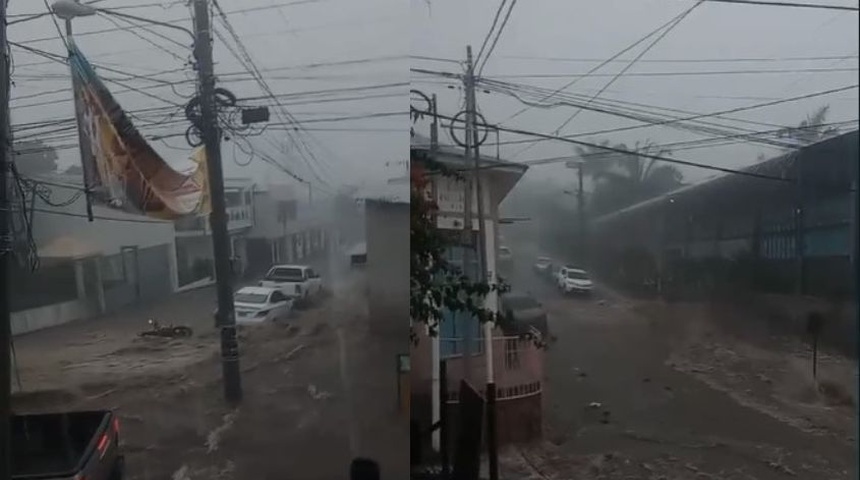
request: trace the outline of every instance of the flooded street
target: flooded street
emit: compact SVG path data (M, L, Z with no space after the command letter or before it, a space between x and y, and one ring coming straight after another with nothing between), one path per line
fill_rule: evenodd
M239 409L231 410L223 402L217 332L209 325L213 293L207 289L177 296L172 307L182 309L196 332L190 339L141 339L133 329L146 324L134 318L68 326L24 337L17 345L24 391L14 395L16 412L52 411L59 408L77 410L111 408L119 413L128 465L127 478L133 480L166 479L185 480L206 479L283 478L284 472L294 472L297 478L318 479L341 478L347 473L351 458L364 454L379 459L385 471L405 470L408 459L405 446L387 439L405 438L407 425L397 418L390 382L375 379L374 371L393 376L391 359L372 356L361 345L369 340L361 274L348 277L322 303L299 313L288 322L240 328L241 369L243 376L244 399ZM378 401L384 394L393 400L389 404ZM63 338L84 338L64 343ZM41 356L37 350L54 352Z
M524 284L549 313L550 334L557 337L547 352L547 370L545 443L516 450L507 456L508 469L533 472L534 478L570 479L569 471L581 472L576 478L645 478L772 479L791 478L818 479L846 479L856 477L855 399L843 392L855 391L856 365L835 355L825 355L819 366L821 384L835 385L820 392L813 385L808 354L797 344L794 351L770 350L720 331L692 306L667 306L659 303L629 300L600 286L591 298L563 298L551 283L534 275L525 257L512 276L514 288Z

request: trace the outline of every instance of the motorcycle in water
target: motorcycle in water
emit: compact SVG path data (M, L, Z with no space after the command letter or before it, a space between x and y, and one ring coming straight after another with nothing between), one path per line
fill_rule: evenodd
M189 337L193 334L193 330L189 327L185 326L175 326L171 324L162 325L157 321L153 319L149 319L148 322L150 329L139 333L139 336L144 337L157 337L180 338Z

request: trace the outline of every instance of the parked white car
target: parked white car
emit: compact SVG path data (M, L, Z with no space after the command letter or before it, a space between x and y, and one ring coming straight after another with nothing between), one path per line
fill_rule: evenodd
M263 287L243 287L234 294L234 303L236 315L236 324L261 323L286 318L292 310L293 300L278 289Z
M317 297L321 294L323 289L322 280L320 276L312 267L304 265L276 265L271 268L259 285L261 287L273 288L278 289L288 297L299 300L306 301L311 300Z
M543 257L538 257L534 267L535 272L541 276L546 278L550 278L552 271L552 261L549 257L545 257L541 256Z
M513 259L513 255L509 247L505 246L500 246L499 248L498 259L501 264L507 264L511 263Z
M561 267L557 275L558 286L560 290L567 294L573 293L582 294L590 294L593 288L593 283L587 273L587 272L581 269L568 266Z

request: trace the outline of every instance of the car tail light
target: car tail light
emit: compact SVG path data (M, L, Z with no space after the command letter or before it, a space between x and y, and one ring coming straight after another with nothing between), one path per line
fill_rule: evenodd
M104 433L100 438L97 446L97 450L99 453L99 458L103 458L106 453L110 438L108 433Z
M118 437L120 433L120 424L119 419L118 417L114 417L113 423L113 427L115 432Z
M82 474L77 474L76 476L75 474L74 480L86 480L86 477Z

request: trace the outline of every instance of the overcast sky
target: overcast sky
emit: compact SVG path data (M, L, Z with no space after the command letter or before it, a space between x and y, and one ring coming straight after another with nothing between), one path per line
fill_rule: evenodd
M714 112L858 84L858 12L710 3L706 2L692 12L600 95L600 99L635 102L651 107L671 108L703 113ZM573 80L566 75L583 74L693 5L693 0L544 0L518 2L483 72L483 77L555 90ZM461 66L441 60L464 60L469 43L477 53L491 26L499 1L411 0L412 55L439 59L411 59L413 68L461 73ZM824 104L830 105L829 123L858 119L857 88L845 92L736 113L731 117L761 123L753 125L717 119L723 125L760 131L798 124L806 115ZM525 106L506 94L480 92L476 101L489 123L551 134L576 111L568 106L549 109L534 108L508 121L504 121ZM676 151L675 158L728 167L752 164L759 153L774 155L780 152L766 146L738 143L733 145ZM660 144L708 138L662 125L579 138L632 143L649 140ZM453 80L412 73L413 88L439 95L439 112L450 115L461 110L462 92ZM595 94L647 46L648 41L595 72L593 77L582 79L565 91L587 99ZM562 136L644 124L628 119L584 110L561 131ZM503 146L502 156L517 161L571 155L573 146L546 140L522 153L523 144ZM563 176L560 164L530 168L529 178L573 179L572 171ZM702 72L792 70L776 74L639 75L646 72ZM716 174L710 170L683 168L687 181L699 181ZM743 61L738 59L784 59L788 57L846 57L850 59ZM808 0L812 2L856 6L856 0ZM502 142L526 138L502 133ZM832 70L827 72L799 73L811 69ZM664 62L693 59L697 62ZM495 146L484 149L495 154Z
M251 158L236 147L265 152L303 178L315 181L321 190L328 188L313 173L332 185L373 183L384 177L402 175L404 167L389 163L404 159L408 143L407 101L408 56L409 6L405 0L333 0L307 1L285 0L219 0L227 17L275 95L372 86L376 88L312 95L305 94L281 98L288 111L311 132L300 134L317 158L312 172L295 150L280 151L292 143L275 124L261 136L246 138L251 144L226 142L222 149L227 176L250 176L262 181L285 182L289 177L257 159L242 167ZM172 117L194 92L194 72L187 63L190 57L189 38L181 32L156 26L134 29L120 29L108 18L99 16L74 19L75 38L82 52L95 64L156 79L125 78L119 73L101 70L101 76L122 80L126 87L108 83L124 108L144 119L135 122L144 125L167 119L167 126L142 126L145 136L183 133L187 126L182 114ZM73 118L67 66L13 47L15 67L12 109L13 125ZM187 1L101 0L96 6L192 28ZM248 74L217 36L214 47L219 86L231 89L239 98L260 97L264 93ZM9 26L9 40L65 56L65 49L50 15ZM191 150L182 136L150 142L166 160L181 163ZM59 147L63 166L78 162L75 132L67 130L61 134L39 135ZM10 2L10 22L47 10L42 1ZM308 65L359 60L367 62L313 67ZM225 27L216 19L215 28L233 44ZM16 134L19 139L41 131L32 130ZM274 106L270 99L246 102ZM342 118L366 115L377 117L352 120ZM272 123L280 121L273 107ZM392 112L403 112L397 116L378 116ZM398 83L405 84L399 87L378 87ZM115 19L120 26L129 27L124 21ZM110 29L114 31L92 34L88 33ZM143 89L141 94L128 88ZM179 82L172 87L164 82Z

